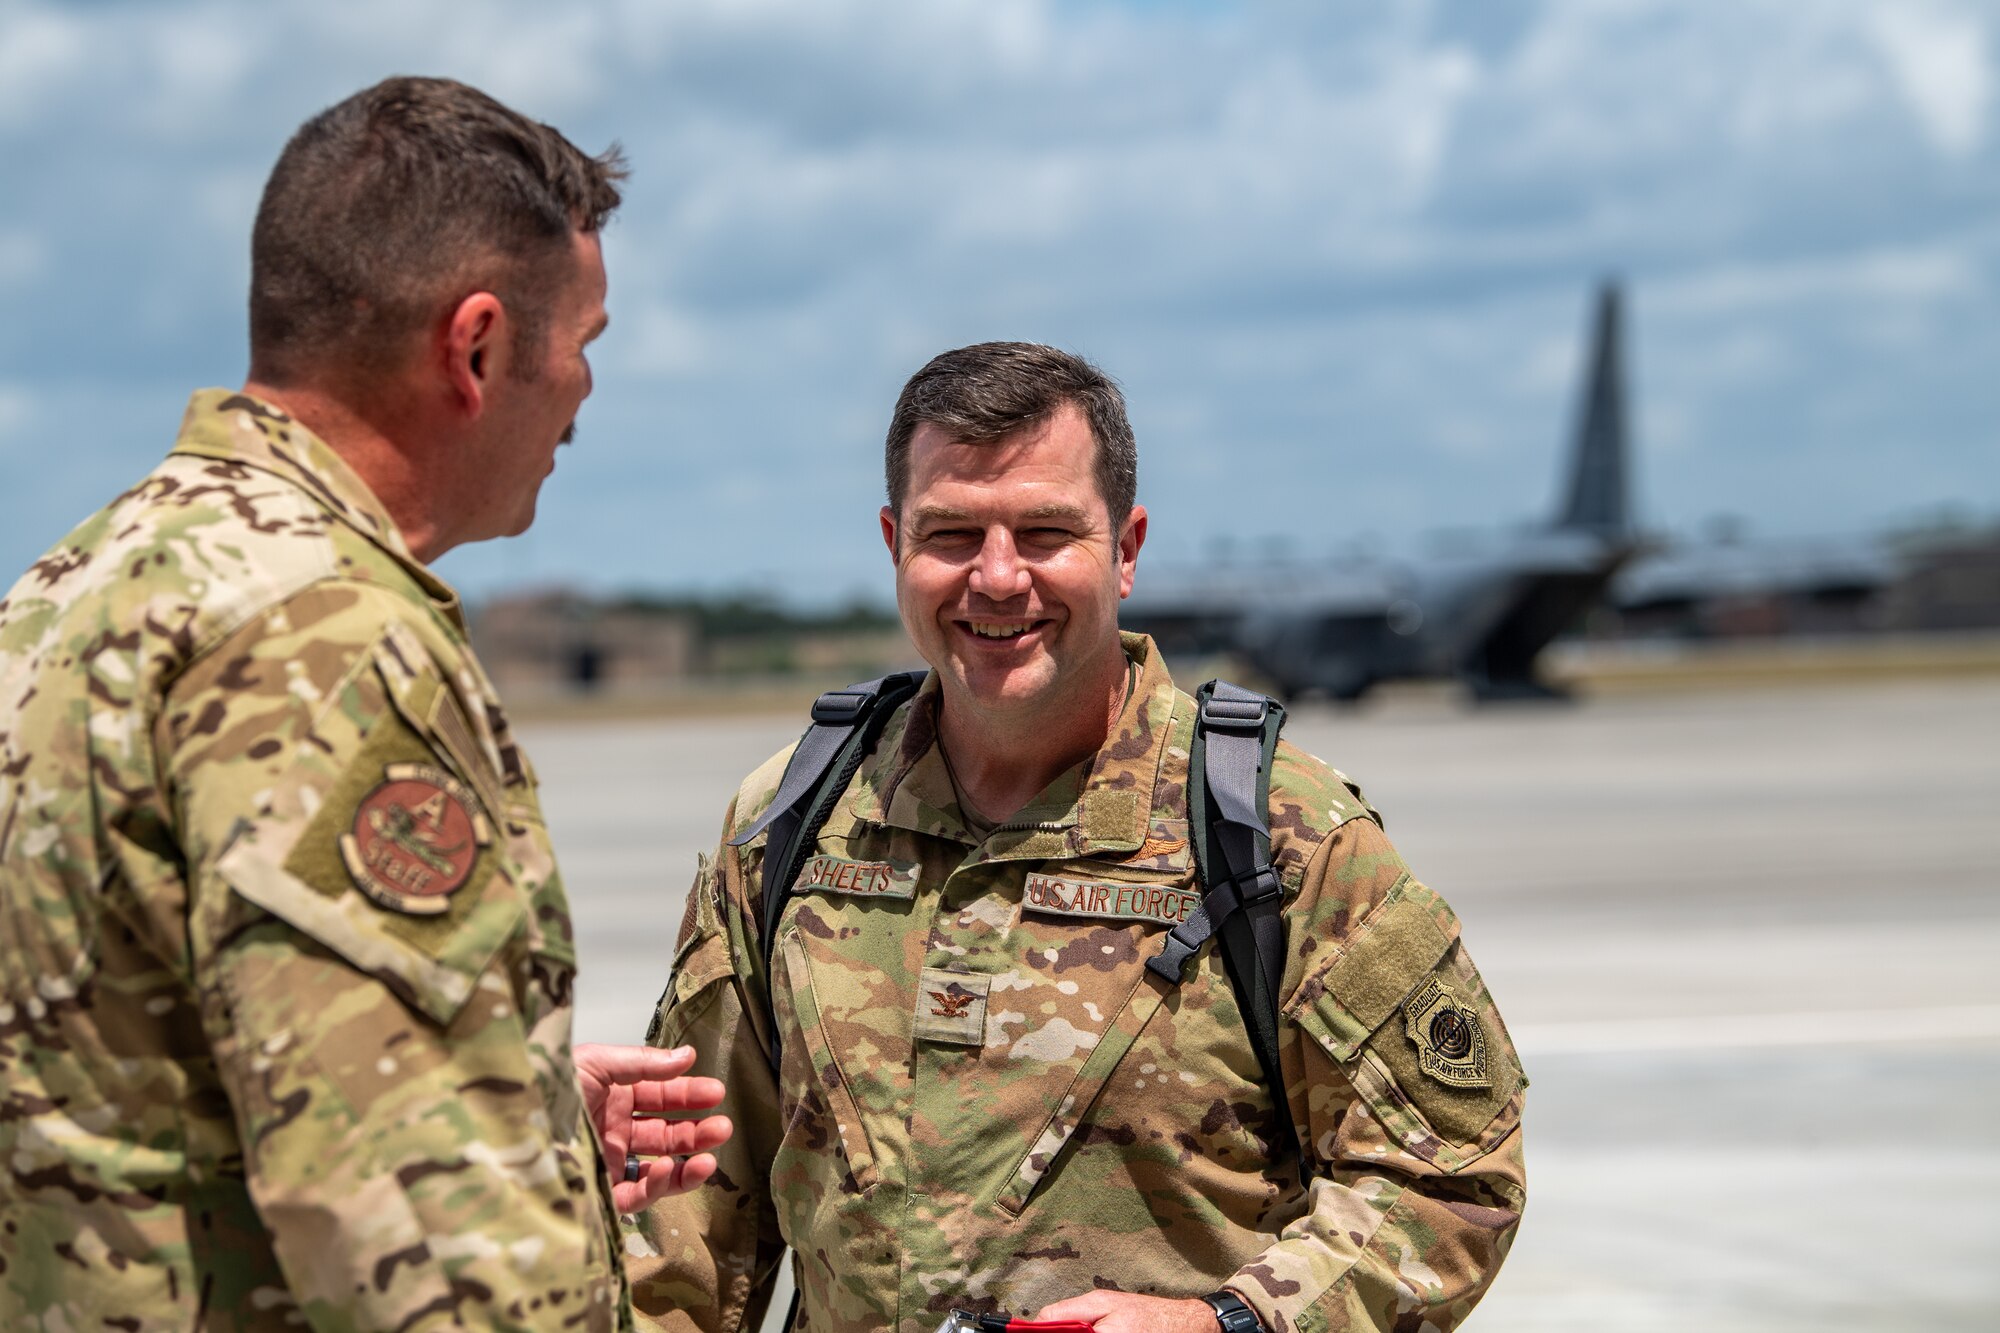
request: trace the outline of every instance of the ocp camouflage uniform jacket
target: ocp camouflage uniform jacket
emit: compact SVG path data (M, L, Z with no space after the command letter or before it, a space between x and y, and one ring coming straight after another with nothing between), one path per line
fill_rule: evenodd
M334 452L280 412L243 396L207 390L194 397L175 449L151 474L51 550L0 603L0 1234L0 1327L12 1330L316 1329L616 1328L629 1322L600 1155L580 1106L569 1043L574 945L531 774L467 645L455 595L411 557L385 509Z
M1097 1286L1182 1298L1229 1286L1273 1331L1449 1328L1463 1319L1499 1267L1524 1205L1521 1067L1445 903L1412 877L1356 788L1312 757L1281 743L1272 780L1273 856L1286 893L1285 1107L1274 1109L1219 954L1206 948L1177 989L1143 967L1197 891L1184 792L1195 705L1173 686L1148 639L1125 638L1143 672L1107 745L980 843L967 830L935 740L936 676L896 718L833 811L778 926L771 968L782 1074L772 1079L758 948L763 839L720 851L699 873L649 1041L696 1045L703 1071L726 1079L737 1129L708 1188L655 1206L627 1241L637 1308L715 1333L756 1326L782 1246L794 1249L802 1328L931 1332L950 1306L1020 1314ZM789 755L779 754L745 781L726 820L725 838L748 826L772 798ZM1311 1156L1308 1188L1278 1129L1276 1115L1291 1115Z

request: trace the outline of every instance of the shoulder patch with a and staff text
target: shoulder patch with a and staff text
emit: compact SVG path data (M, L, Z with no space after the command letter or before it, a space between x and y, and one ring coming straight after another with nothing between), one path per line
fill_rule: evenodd
M483 847L491 840L490 828L476 797L463 783L435 766L412 763L387 764L383 780L359 803L348 831L339 838L340 855L356 887L383 907L417 915L437 915L449 910L449 896L466 882Z

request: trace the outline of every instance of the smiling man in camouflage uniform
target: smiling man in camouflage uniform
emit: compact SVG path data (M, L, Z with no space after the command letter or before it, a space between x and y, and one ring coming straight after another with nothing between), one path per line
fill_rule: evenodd
M613 1215L706 1177L712 1158L626 1170L628 1155L699 1151L727 1136L726 1122L634 1121L633 1110L713 1105L721 1087L684 1075L692 1054L570 1046L574 940L529 767L468 645L457 597L426 565L457 543L521 531L591 380L584 347L606 324L598 227L617 204L619 168L462 84L396 78L314 117L287 146L265 191L253 239L250 384L195 394L169 457L56 546L0 602L0 1328L10 1330L617 1328L630 1325Z
M772 801L789 757L782 753L746 779L725 819L724 844L698 874L651 1039L698 1046L698 1068L728 1079L738 1132L709 1188L651 1208L633 1271L636 1304L710 1333L754 1327L787 1244L802 1296L798 1327L929 1333L951 1307L1191 1333L1254 1320L1273 1333L1453 1327L1493 1280L1524 1206L1521 1067L1445 903L1411 876L1356 787L1317 760L1281 742L1270 786L1271 853L1285 896L1281 1098L1266 1086L1221 956L1204 948L1177 988L1144 965L1197 899L1187 789L1195 704L1173 685L1151 642L1116 626L1146 532L1131 432L1117 388L1086 362L1043 346L991 343L939 356L905 387L887 438L888 505L880 512L905 626L934 671L893 718L821 829L766 950L761 947L764 835L731 847Z

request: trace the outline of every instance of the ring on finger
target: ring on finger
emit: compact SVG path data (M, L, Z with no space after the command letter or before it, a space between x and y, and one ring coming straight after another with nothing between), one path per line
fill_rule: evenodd
M625 1161L624 1172L624 1181L629 1182L635 1182L641 1179L645 1169L645 1164L638 1158L634 1156L628 1156Z

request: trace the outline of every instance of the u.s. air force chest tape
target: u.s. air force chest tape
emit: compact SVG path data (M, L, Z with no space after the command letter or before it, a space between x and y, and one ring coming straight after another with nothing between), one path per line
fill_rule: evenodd
M802 868L792 888L795 893L832 893L850 896L908 900L914 897L916 885L916 866L912 863L856 860L822 852L810 858Z
M1031 873L1025 879L1023 903L1025 911L1054 916L1142 921L1172 926L1185 920L1202 899L1194 889L1173 884L1095 881Z

